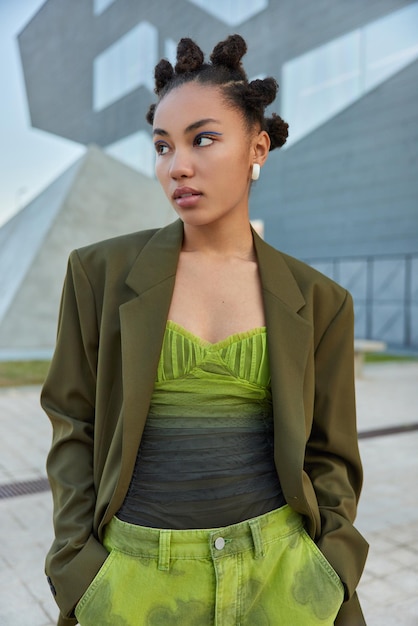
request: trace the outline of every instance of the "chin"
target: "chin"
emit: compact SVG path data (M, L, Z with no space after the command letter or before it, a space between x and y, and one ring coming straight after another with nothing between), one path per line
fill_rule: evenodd
M182 223L192 226L202 226L207 225L217 220L217 218L210 216L204 214L203 212L196 209L179 211L177 207L176 213L179 218L184 222Z

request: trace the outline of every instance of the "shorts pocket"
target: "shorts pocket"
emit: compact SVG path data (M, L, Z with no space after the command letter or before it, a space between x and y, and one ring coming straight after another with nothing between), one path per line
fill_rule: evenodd
M294 576L292 594L297 603L310 608L313 617L311 623L333 624L344 600L344 587L341 580L336 572L318 547L304 529L301 534L302 559L299 563L299 567Z
M337 588L341 590L342 595L344 596L344 587L342 582L339 576L317 545L304 529L303 531L303 538L305 541L309 550L311 551L314 558L317 559L319 565L330 579L332 581L336 584Z
M109 594L110 587L108 582L111 575L110 572L111 567L116 557L117 550L112 550L104 562L94 578L77 604L75 610L75 615L81 626L95 626L99 625L104 626L108 622L100 621L100 616L110 599ZM101 601L98 603L97 612L94 606L94 600L98 595Z

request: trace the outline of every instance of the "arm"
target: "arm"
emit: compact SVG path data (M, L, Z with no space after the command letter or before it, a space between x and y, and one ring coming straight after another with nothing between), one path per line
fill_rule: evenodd
M46 559L46 571L58 604L63 615L70 616L75 605L106 558L107 552L93 534L93 519L95 507L95 493L93 469L93 448L97 354L99 333L93 290L80 262L77 253L73 252L70 258L61 301L56 349L47 378L42 391L41 404L51 420L53 431L52 445L47 460L47 470L53 495L55 539Z
M362 468L359 454L356 423L354 376L353 330L353 309L351 296L345 291L345 297L318 340L315 352L315 401L313 425L306 450L306 470L313 484L318 502L322 524L321 533L317 540L319 547L341 578L346 588L347 597L351 597L359 581L367 553L367 543L352 525L355 518L362 484Z

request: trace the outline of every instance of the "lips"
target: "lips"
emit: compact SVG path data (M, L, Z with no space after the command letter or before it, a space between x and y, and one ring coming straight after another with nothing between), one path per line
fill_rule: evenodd
M183 198L187 198L193 196L199 196L203 195L197 190L192 188L186 187L180 187L175 190L173 194L173 197L175 200Z
M201 192L193 188L185 187L179 187L174 191L173 196L174 201L179 208L186 209L191 209L197 206L202 196Z

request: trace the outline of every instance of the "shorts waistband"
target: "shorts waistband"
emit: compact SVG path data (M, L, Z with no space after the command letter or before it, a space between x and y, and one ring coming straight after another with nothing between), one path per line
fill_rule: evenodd
M255 558L263 557L265 547L268 543L284 538L301 530L304 525L303 517L287 505L277 509L257 517L239 523L224 527L208 529L197 529L177 530L150 528L131 524L114 517L106 528L105 533L104 545L109 549L114 549L132 556L144 557L158 559L160 569L169 569L169 558L201 558L216 559L252 550Z

